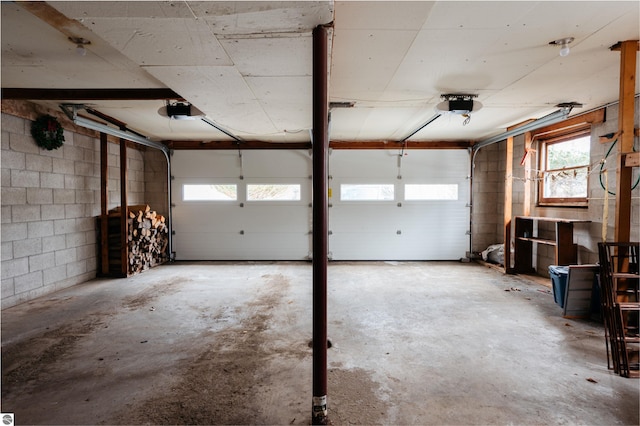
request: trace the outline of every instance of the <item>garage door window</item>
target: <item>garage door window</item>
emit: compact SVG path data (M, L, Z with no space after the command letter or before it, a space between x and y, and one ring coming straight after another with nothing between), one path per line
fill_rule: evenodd
M302 187L298 184L247 184L247 201L299 201L301 197L300 191Z
M185 184L183 187L183 201L232 201L237 200L237 186L234 184Z
M340 200L345 201L369 201L394 200L394 184L340 184Z
M427 200L431 201L436 200L458 200L458 184L405 184L405 200L414 201Z

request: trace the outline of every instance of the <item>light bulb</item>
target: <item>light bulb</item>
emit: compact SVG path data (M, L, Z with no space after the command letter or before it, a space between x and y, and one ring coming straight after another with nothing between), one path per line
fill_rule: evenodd
M77 44L76 49L76 53L80 56L84 56L86 55L86 51L85 47L81 44Z
M559 55L563 57L567 56L570 52L570 47L569 49L568 43L563 43L559 52Z

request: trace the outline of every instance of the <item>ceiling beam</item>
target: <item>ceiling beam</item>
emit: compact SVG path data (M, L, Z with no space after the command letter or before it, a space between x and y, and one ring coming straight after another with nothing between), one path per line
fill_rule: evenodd
M184 100L181 96L172 90L167 88L125 89L56 89L34 88L2 88L2 99L31 100L156 100L160 99L165 100Z
M195 141L173 140L164 142L170 149L177 150L218 150L241 149L245 150L260 149L311 149L313 145L309 142L286 142L244 141L238 142L229 140L227 141ZM391 141L329 141L329 147L333 149L344 150L403 149L466 149L472 146L471 141L431 141L411 142Z
M472 141L466 141L402 141L385 140L381 141L330 141L329 148L336 149L419 149L466 149L472 147Z

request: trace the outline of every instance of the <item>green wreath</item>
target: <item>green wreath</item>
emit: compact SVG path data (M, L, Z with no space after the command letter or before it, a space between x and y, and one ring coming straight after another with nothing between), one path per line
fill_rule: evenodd
M35 140L37 145L48 150L53 150L62 146L64 142L63 128L57 119L50 115L43 115L36 119L32 124L31 129L31 133Z

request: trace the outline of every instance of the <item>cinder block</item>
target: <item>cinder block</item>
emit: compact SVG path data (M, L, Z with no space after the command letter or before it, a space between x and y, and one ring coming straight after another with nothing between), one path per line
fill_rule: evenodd
M75 203L75 190L71 189L54 189L53 192L54 202L56 205L65 204L71 204Z
M65 205L62 204L58 205L49 205L42 209L41 214L41 219L44 220L65 219Z
M85 189L85 182L83 177L81 176L67 175L64 176L65 184L65 188L70 189Z
M67 274L68 278L77 276L83 274L87 272L87 268L86 261L84 260L79 260L81 261L77 261L70 263L67 264Z
M54 220L54 231L55 235L71 233L76 231L75 224L75 219L63 219L59 220Z
M96 257L96 245L94 244L88 244L80 246L79 246L75 249L77 249L77 253L76 255L78 260L85 260L89 258Z
M67 204L69 205L65 205L65 218L69 219L74 218L79 218L84 216L84 210L85 212L84 205L82 204Z
M53 190L48 188L27 188L27 204L53 204Z
M37 145L31 135L12 133L10 139L10 148L15 151L27 153L38 154L41 150Z
M26 188L2 187L1 190L1 200L3 206L14 205L25 205L27 201L26 192Z
M37 221L41 220L41 215L40 213L41 209L39 205L13 205L12 208L12 223L26 222Z
M45 220L47 221L32 222L28 223L27 226L28 234L28 238L39 238L47 236L51 236L54 235L54 228L52 220Z
M95 164L82 161L77 161L75 164L75 175L82 176L96 176L96 172L100 173L99 172L99 167Z
M10 148L10 133L6 131L3 130L0 134L0 145L2 150L9 150Z
M20 258L11 260L3 261L1 265L1 275L3 279L16 277L28 273L28 258Z
M68 248L72 248L81 246L86 244L86 240L85 233L83 232L74 232L76 233L65 234L66 242L66 247Z
M96 257L92 257L87 259L86 258L87 272L93 275L88 279L92 279L96 277L95 276L97 268L97 259Z
M26 167L26 154L21 152L17 152L12 150L2 150L1 155L1 164L3 169L24 170Z
M83 148L87 150L99 150L99 140L95 138L85 135L77 133L73 135L74 144L72 145Z
M83 148L69 145L65 145L64 148L64 154L63 158L64 158L68 160L79 161L83 161L84 157L84 152Z
M76 219L76 228L75 226L76 231L95 231L97 228L97 219L94 217L84 217Z
M5 187L10 187L11 185L11 170L9 169L2 168L0 171L1 172L0 179L1 180L0 184Z
M30 256L42 253L42 242L41 238L31 238L33 239L28 239L16 241L13 242L14 252L14 257L18 258Z
M35 255L29 257L29 271L32 272L44 270L55 267L55 254L52 252L46 253Z
M1 234L0 232L2 242L15 241L19 240L26 239L28 235L27 230L27 223L7 223L2 226Z
M14 280L14 285L16 294L18 294L38 288L43 286L43 276L42 271L38 271L15 277Z
M64 234L62 235L55 235L47 237L42 237L42 252L45 253L51 252L59 250L62 250L66 248L66 238Z
M48 285L67 279L66 270L67 269L65 264L58 266L54 267L43 270L43 281L44 285Z
M42 172L40 175L41 181L41 188L51 188L60 189L64 188L64 175L55 173L46 173Z
M8 279L2 279L1 284L1 290L2 298L4 299L15 294L14 285L14 281L13 277Z
M52 158L44 156L35 154L26 154L26 169L28 170L44 172L52 172Z
M40 187L40 176L39 172L20 170L11 170L11 187Z
M58 266L74 262L76 261L76 248L67 248L69 249L59 250L55 252L56 266Z
M100 178L98 177L85 177L85 188L89 190L100 191L101 188L100 183Z
M77 204L81 204L93 203L94 201L94 192L91 190L76 190L75 195L75 201Z
M11 260L14 258L13 255L13 242L3 242L0 249L1 259L3 261L7 260Z
M66 174L73 175L75 171L75 161L62 158L52 158L52 173Z
M2 129L7 132L21 134L26 134L25 127L25 123L27 121L19 117L3 113L1 116L1 121L0 121ZM32 122L28 121L29 126Z

